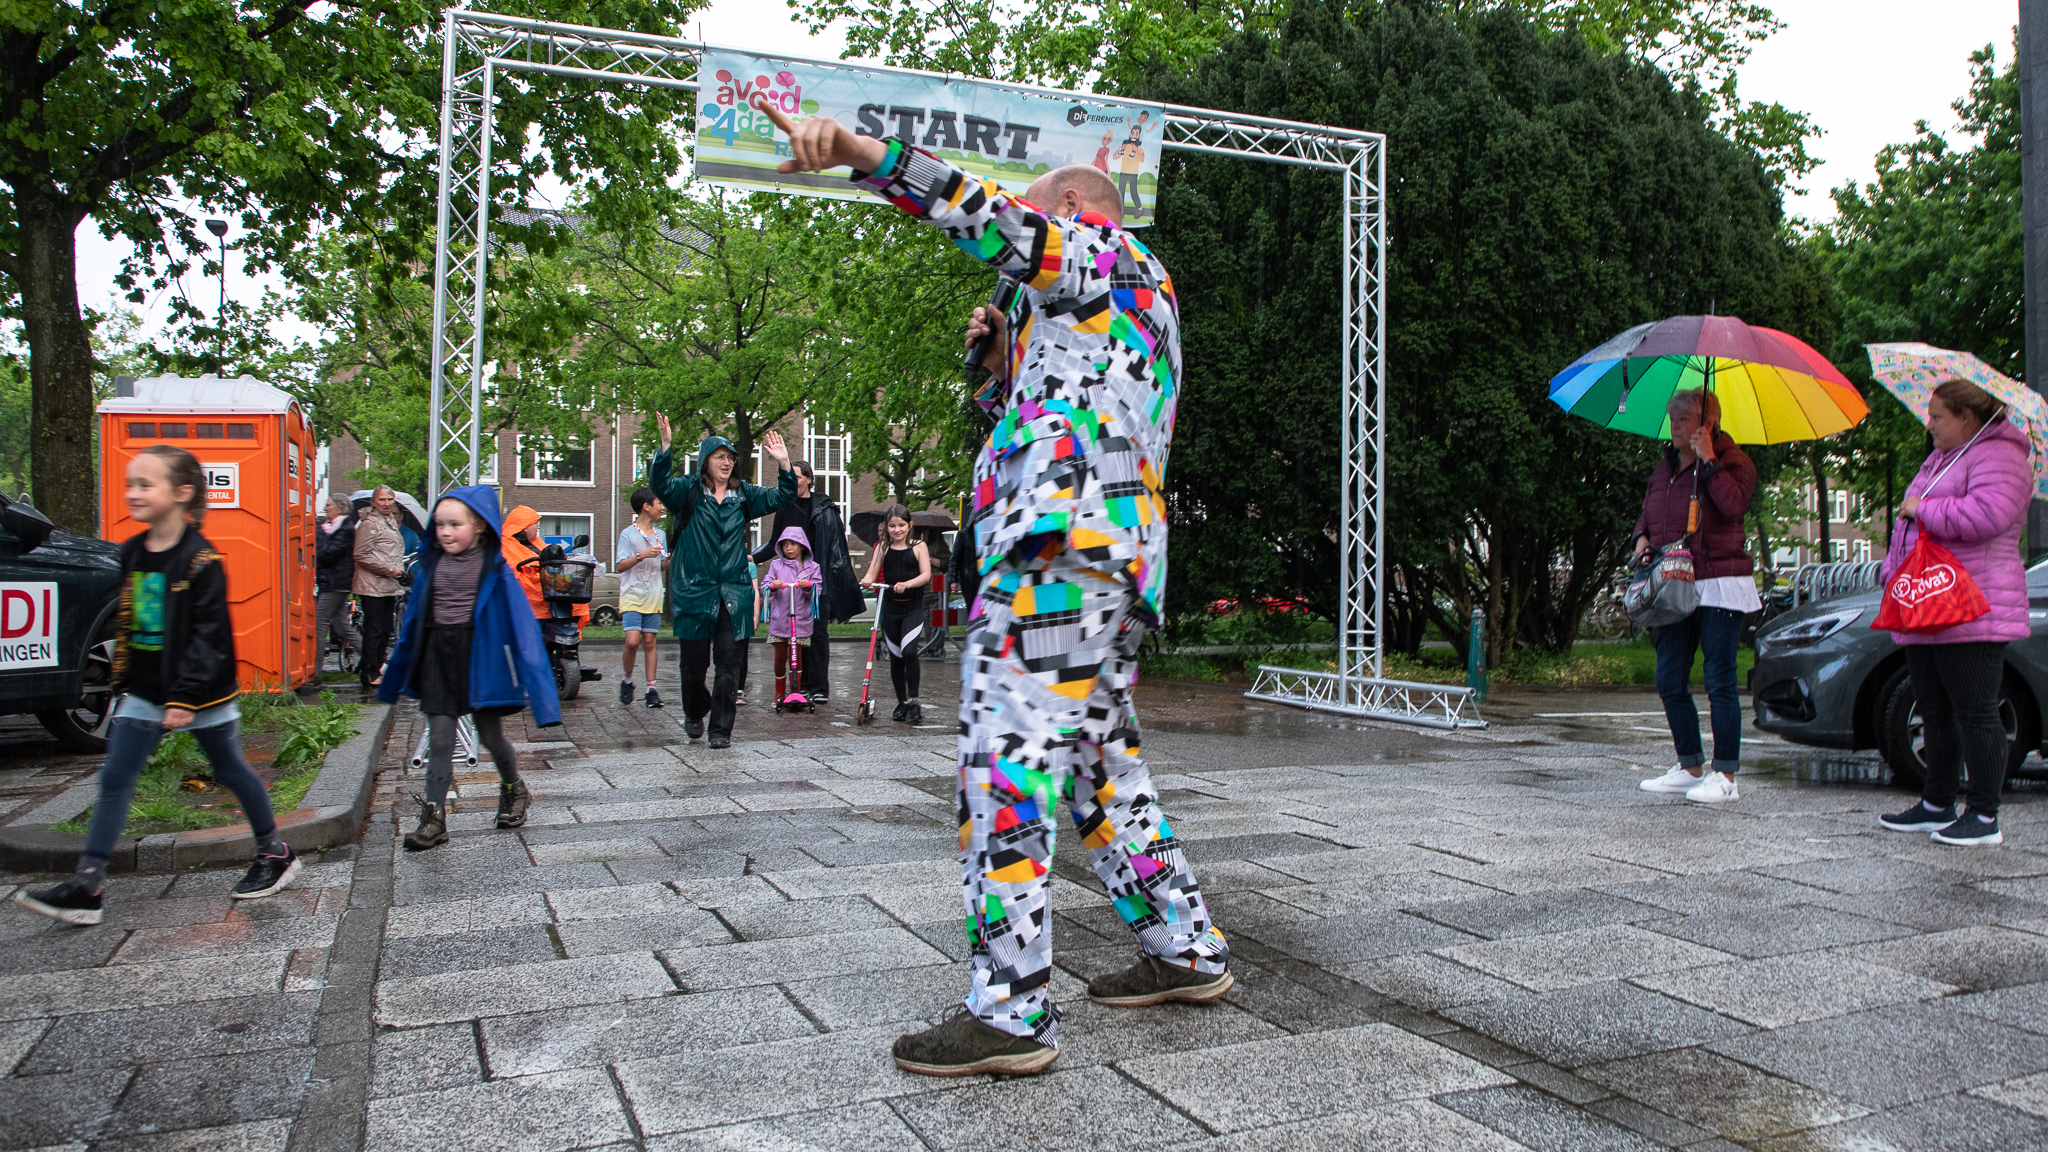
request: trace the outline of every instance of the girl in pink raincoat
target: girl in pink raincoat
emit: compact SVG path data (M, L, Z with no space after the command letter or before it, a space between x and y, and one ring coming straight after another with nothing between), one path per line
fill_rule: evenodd
M821 568L811 559L807 535L801 528L792 526L785 529L778 539L778 556L769 564L761 584L768 611L769 633L774 649L776 676L775 698L782 701L789 686L785 680L792 670L790 644L793 637L799 650L795 667L801 673L801 649L808 644L814 628L817 599L822 580Z

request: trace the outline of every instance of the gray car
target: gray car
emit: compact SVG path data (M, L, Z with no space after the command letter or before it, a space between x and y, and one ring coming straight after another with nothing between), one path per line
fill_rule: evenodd
M1879 609L1880 593L1874 590L1809 604L1778 617L1758 633L1756 662L1748 677L1757 728L1797 743L1850 750L1877 749L1900 786L1918 789L1925 773L1924 737L1913 688L1905 670L1903 650L1885 633L1870 629ZM2048 710L2048 560L2027 570L2032 636L2007 646L1999 712L2009 740L2008 778L2021 770L2029 754L2042 752L2042 717Z

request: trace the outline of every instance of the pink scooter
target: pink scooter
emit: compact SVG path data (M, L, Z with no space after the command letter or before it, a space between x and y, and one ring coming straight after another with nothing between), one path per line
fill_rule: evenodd
M775 711L779 714L785 710L815 712L816 706L800 688L798 657L799 646L793 629L797 611L796 590L801 585L793 584L788 587L790 602L791 635L788 639L789 657L787 692L775 700Z

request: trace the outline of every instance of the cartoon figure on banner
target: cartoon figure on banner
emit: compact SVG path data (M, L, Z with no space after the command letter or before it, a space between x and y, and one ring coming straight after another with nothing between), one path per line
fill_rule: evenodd
M1150 112L1141 112L1135 120L1128 122L1128 137L1117 148L1113 156L1119 161L1116 179L1119 195L1129 195L1132 214L1137 215L1147 213L1140 187L1140 176L1145 166L1146 152L1142 143ZM1097 163L1106 172L1107 167Z
M1109 171L1108 160L1113 143L1113 131L1105 130L1102 137L1101 146L1098 150L1092 166L1105 173Z
M718 69L715 74L718 85L711 101L699 111L705 122L700 129L703 134L721 136L728 147L734 146L739 135L752 135L775 143L777 155L787 155L787 141L777 141L772 123L752 107L752 99L757 96L773 101L785 114L792 116L816 114L820 107L817 101L803 99L802 87L790 71L778 71L772 79L765 75L758 75L749 81L736 77L729 69Z

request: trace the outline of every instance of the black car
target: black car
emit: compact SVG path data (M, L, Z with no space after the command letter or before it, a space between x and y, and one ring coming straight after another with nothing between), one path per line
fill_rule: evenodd
M1877 749L1900 786L1917 789L1924 778L1925 750L1916 697L1905 670L1903 650L1886 633L1872 630L1882 593L1872 590L1806 605L1783 614L1758 631L1756 662L1749 679L1756 727L1798 743L1851 750ZM2048 560L2027 570L2031 637L2007 645L1999 711L2009 742L2007 779L2022 771L2029 754L2042 752L2043 716L2048 713Z
M28 504L0 497L0 714L33 714L68 750L89 753L105 750L105 726L112 700L111 681L115 620L121 576L118 545L56 529L47 518Z

